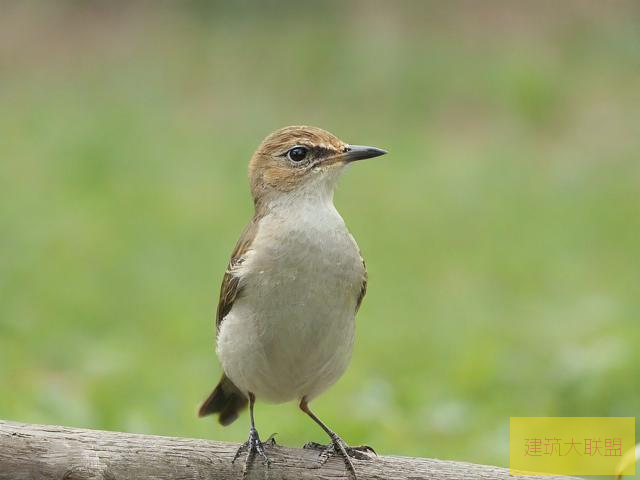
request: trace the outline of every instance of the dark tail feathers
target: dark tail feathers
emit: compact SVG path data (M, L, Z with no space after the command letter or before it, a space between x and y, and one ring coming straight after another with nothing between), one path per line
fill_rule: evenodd
M225 426L230 424L237 419L240 411L247 407L248 401L241 391L232 383L230 379L223 374L221 379L213 391L200 407L198 414L201 417L219 412L219 423Z

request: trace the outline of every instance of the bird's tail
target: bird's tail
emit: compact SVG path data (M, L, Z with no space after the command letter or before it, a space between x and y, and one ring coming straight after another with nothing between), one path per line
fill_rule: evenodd
M219 413L219 423L225 426L230 424L237 419L240 411L247 407L248 401L244 394L239 390L224 373L221 379L213 391L202 404L198 412L199 418L211 414Z

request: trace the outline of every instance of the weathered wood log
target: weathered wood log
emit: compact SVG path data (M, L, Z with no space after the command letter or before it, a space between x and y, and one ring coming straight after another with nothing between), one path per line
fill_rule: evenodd
M176 480L185 479L233 480L242 478L243 458L233 465L231 461L238 445L205 440L144 435L0 421L0 480L84 480L93 479L116 480ZM424 479L433 480L499 479L538 480L543 477L529 476L510 477L508 469L462 462L391 456L381 456L366 460L353 460L360 480L417 480ZM254 461L248 477L261 479L310 480L349 478L341 458L332 458L320 468L319 453L309 450L274 446L267 449L272 462L268 468L257 457ZM566 479L570 477L546 476L547 480Z

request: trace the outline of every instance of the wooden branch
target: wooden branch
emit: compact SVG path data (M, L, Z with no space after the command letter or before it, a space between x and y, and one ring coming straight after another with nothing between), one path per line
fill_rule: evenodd
M238 445L213 441L89 430L56 426L34 425L0 421L0 480L85 480L92 479L115 480L180 480L184 479L233 480L242 478L243 456L234 464L230 463ZM368 460L353 460L360 480L381 479L388 480L441 480L494 479L540 480L541 477L529 476L510 477L508 469L460 462L403 457L381 456ZM268 468L258 459L254 460L248 478L298 480L312 480L349 478L341 458L332 458L320 468L317 452L274 445L266 450L273 463ZM570 477L546 476L545 480L566 480Z

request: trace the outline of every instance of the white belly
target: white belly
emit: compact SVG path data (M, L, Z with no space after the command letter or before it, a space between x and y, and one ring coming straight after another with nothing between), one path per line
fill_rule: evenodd
M261 219L253 246L241 268L242 293L221 325L218 337L217 352L226 375L243 391L254 393L257 398L274 402L284 402L305 397L312 399L333 384L343 373L350 360L354 336L356 303L365 273L357 246L332 204L327 208L304 209L285 215L271 214Z

